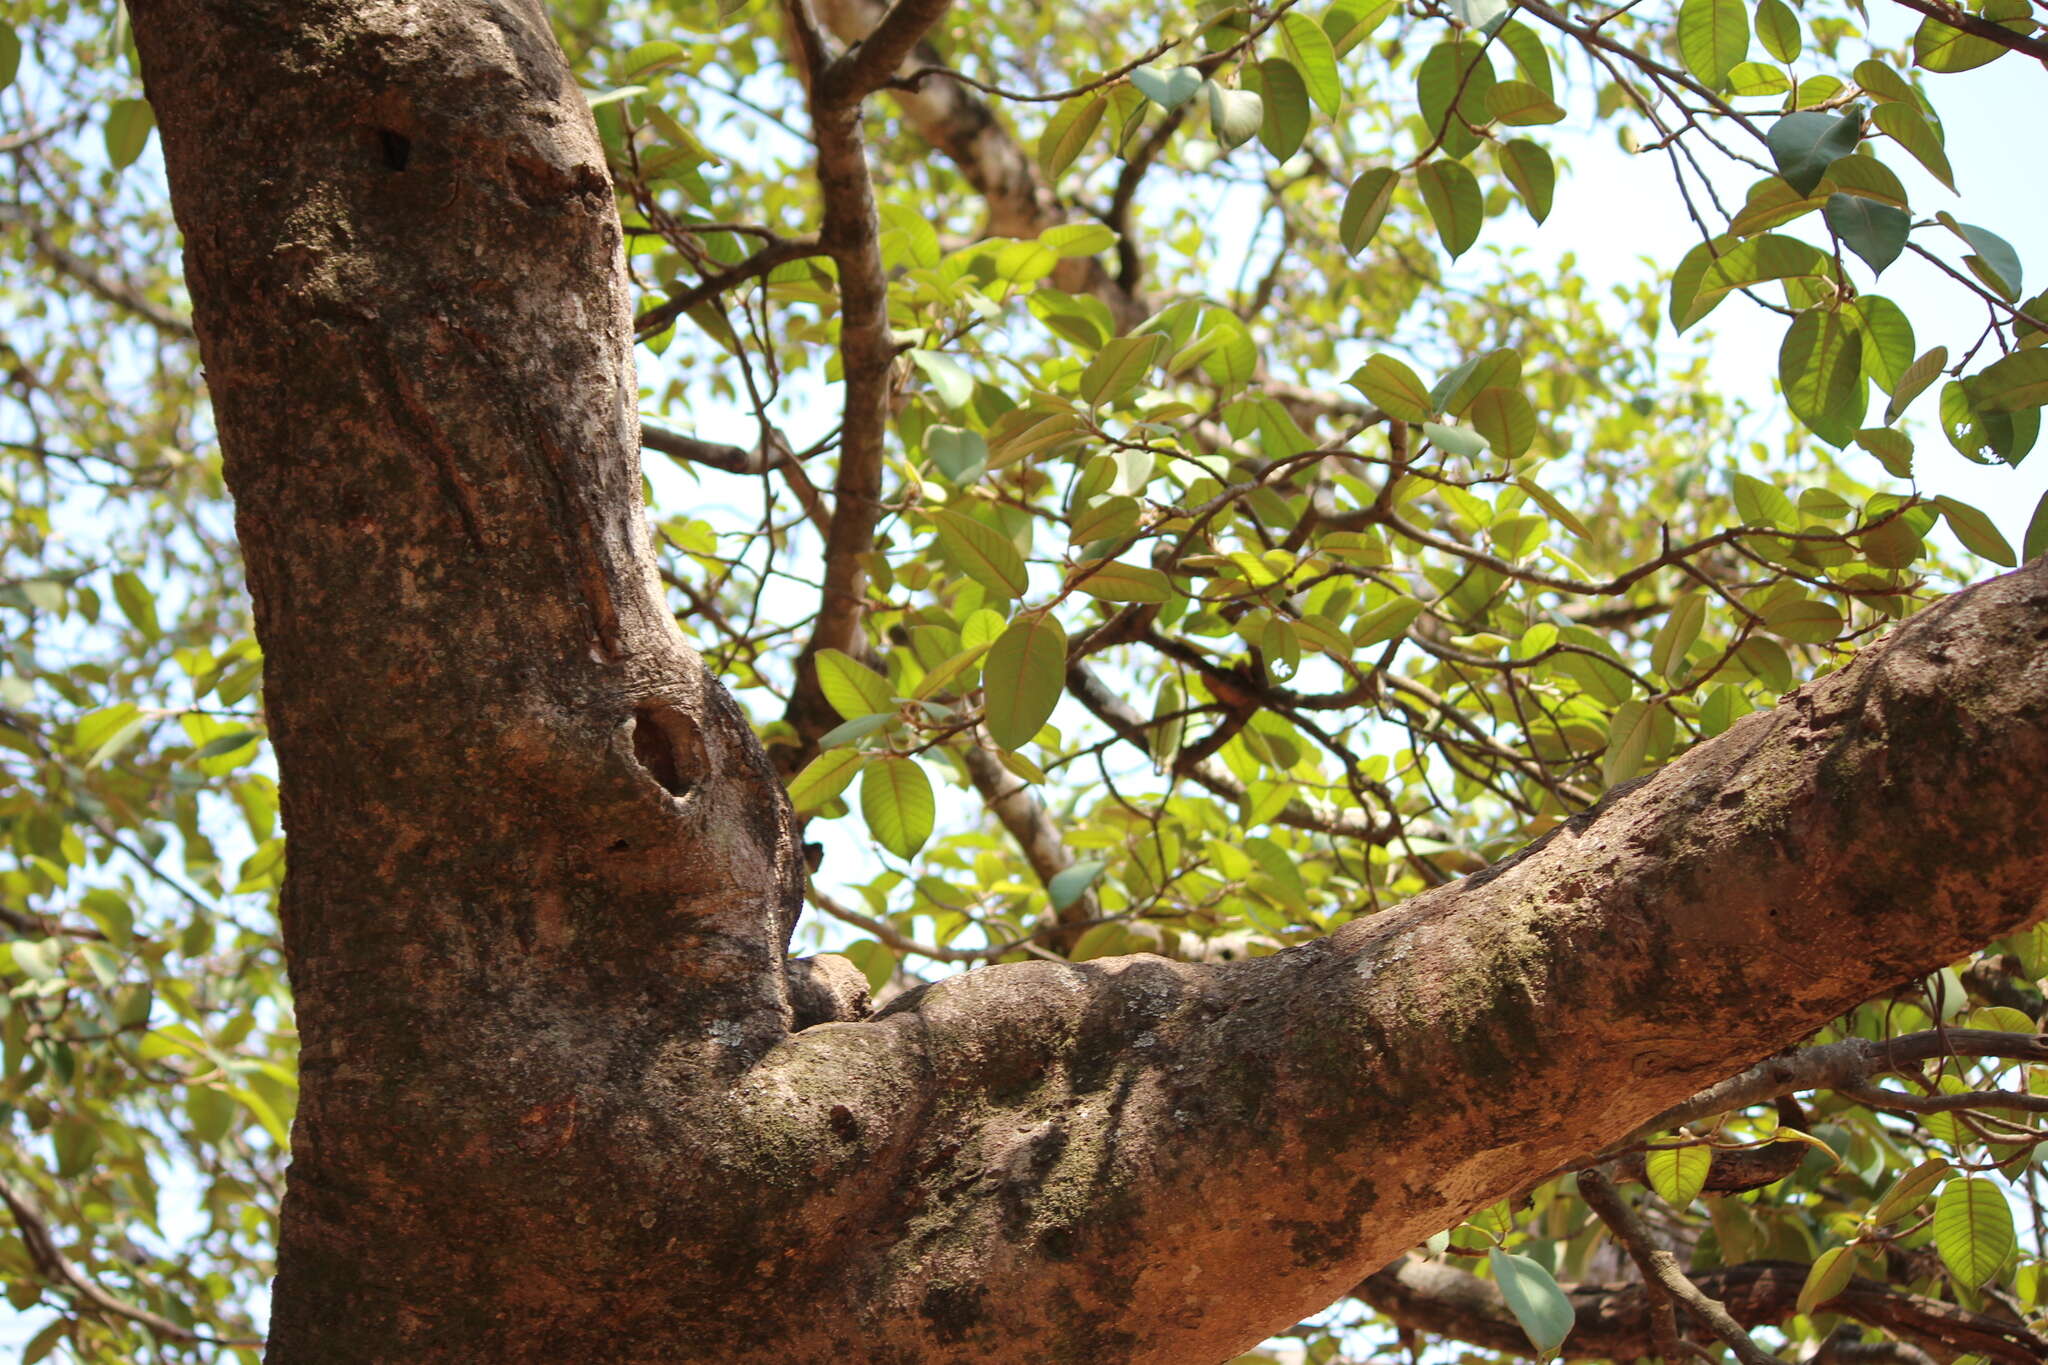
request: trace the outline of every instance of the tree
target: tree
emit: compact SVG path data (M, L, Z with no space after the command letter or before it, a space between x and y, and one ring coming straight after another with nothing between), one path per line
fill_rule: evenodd
M62 103L117 83L66 11L32 12L9 239L62 283L9 332L14 643L6 683L9 975L5 1269L15 1304L61 1307L28 1353L156 1359L240 1352L290 1124L267 1359L1221 1360L1287 1330L1353 1295L1387 1323L1505 1353L1682 1356L1686 1337L1766 1360L1749 1328L1906 1358L2040 1359L2036 1074L2048 851L2036 833L2048 758L2048 580L2040 563L1941 598L1936 519L1979 555L2016 559L1982 511L1915 490L1903 410L1942 377L1939 424L1965 455L2017 464L2048 397L2041 304L2004 239L1945 215L1915 222L1891 160L1947 170L1922 78L2043 49L2023 8L1926 6L1907 60L1849 14L1690 0L1671 13L1361 3L1038 16L986 33L935 0L728 8L684 39L671 12L470 0L130 0L146 100L104 108L105 169L81 161ZM1706 204L1728 139L1764 178L1616 322L1569 274L1444 271L1505 214L1546 217L1558 183L1538 131L1579 103L1630 128ZM1799 431L1720 485L1739 414L1658 345L1738 292L1789 317L1777 373ZM1909 249L1984 307L1981 337L1919 352L1906 311L1864 286ZM144 193L120 178L159 125L193 326ZM752 414L751 446L637 421L695 391ZM641 441L704 478L701 506L649 515ZM220 475L231 489L257 649L214 557ZM866 935L839 956L788 957L805 898ZM196 1186L204 1223L184 1246L158 1235L164 1182ZM1236 213L1259 223L1234 285L1214 255ZM99 538L67 547L88 486L106 493ZM1900 486L1869 489L1832 452L1855 445ZM738 486L765 509L751 526L715 505ZM2037 1211L2022 1249L2001 1176ZM816 183L777 174L783 127ZM672 383L641 388L635 335ZM831 381L832 418L790 436ZM191 405L194 329L211 407ZM749 109L751 140L705 108Z

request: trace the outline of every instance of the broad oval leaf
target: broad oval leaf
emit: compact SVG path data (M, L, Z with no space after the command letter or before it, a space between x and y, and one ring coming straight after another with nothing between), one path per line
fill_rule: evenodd
M1438 159L1424 164L1416 173L1418 186L1431 219L1446 250L1455 259L1471 247L1478 237L1484 214L1483 196L1476 177L1460 162Z
M1708 87L1718 89L1724 85L1729 73L1747 54L1750 38L1747 10L1741 0L1684 0L1679 9L1678 34L1680 54L1688 70Z
M1049 616L1026 616L1012 622L990 649L983 665L985 704L984 722L992 738L1005 749L1017 749L1031 740L1050 716L1063 690L1066 661L1066 637L1063 627Z
M1994 1181L1980 1177L1963 1177L1950 1180L1937 1200L1933 1224L1936 1247L1945 1266L1959 1283L1974 1289L1994 1277L2017 1246L2012 1213L2004 1189Z
M1390 416L1406 422L1422 422L1436 413L1428 389L1407 365L1390 355L1374 354L1347 381Z
M819 652L815 659L818 681L827 701L847 720L894 710L893 691L887 679L840 650L827 649Z
M1782 177L1804 195L1816 189L1832 162L1853 152L1861 136L1861 116L1853 115L1841 116L1816 112L1801 112L1785 115L1774 122L1767 134L1767 146Z
M907 757L893 756L868 765L861 781L860 806L867 828L881 846L901 858L912 858L922 847L932 833L935 817L935 799L931 784L921 765Z
M1548 1270L1531 1258L1503 1251L1496 1247L1489 1251L1489 1266L1508 1306L1540 1356L1547 1357L1557 1352L1568 1336L1576 1320L1572 1305Z
M1399 172L1387 167L1374 167L1362 173L1353 183L1346 197L1339 224L1339 237L1346 251L1354 256L1360 253L1376 233L1388 210L1399 181Z
M967 574L1000 598L1012 599L1023 596L1028 588L1028 574L1022 557L1014 544L1000 532L965 514L942 509L931 513L942 543Z
M1652 1149L1645 1154L1646 1178L1656 1193L1675 1209L1684 1210L1703 1192L1713 1161L1713 1150L1705 1144Z

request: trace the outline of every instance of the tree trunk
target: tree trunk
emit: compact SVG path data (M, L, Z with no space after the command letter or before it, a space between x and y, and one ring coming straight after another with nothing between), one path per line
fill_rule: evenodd
M1485 872L1275 958L1218 966L1134 959L998 966L938 983L869 1018L795 1029L783 960L802 878L789 809L741 713L680 640L653 579L639 488L631 336L618 226L599 142L537 0L130 0L166 156L257 617L292 853L281 913L305 1050L269 1355L279 1365L350 1361L1200 1361L1221 1359L1337 1298L1404 1248L1804 1034L1846 1007L2040 915L2048 858L2038 816L2048 779L2048 582L2038 564L1922 613L1881 646Z

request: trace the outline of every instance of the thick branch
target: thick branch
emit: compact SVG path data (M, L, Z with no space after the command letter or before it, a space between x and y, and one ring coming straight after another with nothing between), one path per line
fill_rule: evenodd
M1031 1329L1031 1305L1051 1297L1118 1306L1087 1318L1091 1348L1132 1362L1222 1358L1330 1301L1388 1254L1637 1125L1894 983L1925 972L2041 914L2048 853L2035 834L2048 751L2048 576L2037 566L1971 589L1909 621L1854 662L1615 795L1506 862L1311 944L1247 963L1213 966L1141 959L992 966L904 996L864 1026L862 1082L880 1084L873 1059L913 1052L929 1109L913 1124L877 1112L873 1143L904 1148L891 1188L924 1190L911 1242L861 1273L868 1292L913 1313L966 1245L980 1248L956 1350L992 1354ZM808 1035L764 1063L769 1076L805 1062Z

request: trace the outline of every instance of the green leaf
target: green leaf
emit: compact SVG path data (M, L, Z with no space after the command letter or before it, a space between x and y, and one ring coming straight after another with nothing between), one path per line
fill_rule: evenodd
M1770 176L1751 187L1742 211L1730 222L1729 233L1738 236L1748 236L1794 220L1822 206L1826 198L1818 194L1802 194L1781 177Z
M1652 644L1651 658L1652 668L1657 674L1674 683L1685 669L1687 655L1701 633L1706 613L1706 601L1700 593L1692 592L1680 596L1675 602Z
M1493 386L1483 389L1473 397L1465 415L1495 454L1508 461L1520 458L1532 445L1538 430L1536 417L1531 404L1518 388Z
M1050 716L1063 690L1066 660L1066 635L1061 625L1049 616L1026 616L1012 622L989 650L983 669L986 702L984 722L992 738L1005 749L1017 749L1031 740Z
M1882 103L1873 108L1870 117L1877 128L1902 146L1947 188L1954 191L1953 173L1938 134L1916 108L1906 103Z
M1809 1314L1841 1293L1850 1283L1856 1269L1856 1248L1852 1246L1837 1246L1824 1251L1812 1264L1796 1301L1797 1312Z
M1532 1258L1502 1251L1497 1246L1489 1251L1489 1264L1503 1297L1540 1357L1546 1358L1558 1351L1576 1322L1573 1307L1548 1270Z
M1900 1176L1872 1207L1867 1216L1869 1223L1880 1225L1894 1222L1919 1206L1933 1189L1953 1169L1947 1160L1937 1157L1922 1162Z
M1487 109L1492 118L1500 123L1512 126L1544 125L1559 122L1565 117L1565 111L1537 86L1520 80L1498 82L1487 94Z
M19 38L10 25L0 24L0 93L12 85L18 72L22 46Z
M1417 184L1432 221L1447 252L1454 259L1470 248L1477 239L1484 216L1483 196L1476 177L1460 162L1438 159L1425 164L1416 171Z
M880 992L895 976L898 959L892 951L874 939L860 939L844 946L837 951L856 965L868 981L871 991Z
M964 674L977 663L994 642L992 638L968 646L943 661L929 671L915 689L914 696L920 700L936 696L949 684Z
M2048 553L2048 493L2044 493L2031 518L2024 534L2022 552L2024 560L2031 561Z
M1765 627L1782 639L1798 643L1823 643L1833 641L1841 635L1844 624L1840 611L1830 603L1799 594L1774 599L1762 613Z
M1110 560L1081 566L1074 572L1075 585L1082 591L1100 600L1124 603L1164 603L1173 596L1171 582L1165 574L1153 568Z
M1069 540L1073 545L1088 545L1100 540L1123 538L1138 526L1140 509L1135 498L1123 495L1111 495L1095 499L1074 514L1070 527Z
M936 424L926 429L923 440L924 451L934 466L950 482L957 485L971 480L986 470L989 453L985 439L974 431L950 425Z
M1990 413L2011 413L2048 404L2048 348L2036 348L2012 352L1965 381L1972 402L1980 411Z
M1603 758L1602 771L1603 786L1611 787L1631 779L1642 769L1654 730L1657 708L1638 700L1626 700L1616 707L1609 726L1608 744Z
M1048 122L1040 137L1037 147L1038 162L1048 182L1056 182L1062 173L1071 165L1093 136L1107 108L1107 100L1097 95L1080 100L1065 102Z
M1015 545L1000 532L965 514L943 509L931 513L942 544L964 571L992 593L1005 600L1021 597L1029 589L1026 565Z
M1502 172L1517 192L1534 221L1540 224L1546 220L1552 208L1555 183L1555 168L1548 151L1539 144L1526 139L1517 139L1498 146L1497 155Z
M1867 93L1880 101L1903 101L1910 104L1918 100L1912 88L1900 74L1883 62L1875 59L1866 59L1856 64L1853 74L1858 85Z
M147 100L128 98L111 101L104 129L106 150L112 167L118 171L133 163L145 148L155 124L153 111Z
M1282 17L1279 28L1282 44L1304 81L1312 99L1326 114L1334 116L1342 111L1343 95L1335 48L1329 36L1319 25L1298 10L1289 12Z
M1510 19L1497 30L1495 38L1514 55L1517 70L1523 78L1538 88L1548 98L1555 99L1555 87L1549 54L1541 38L1530 27Z
M1769 53L1780 62L1790 63L1800 54L1802 42L1799 20L1793 10L1781 0L1758 0L1755 20L1757 37Z
M1779 378L1789 409L1817 435L1838 448L1848 443L1861 423L1863 409L1862 342L1859 331L1845 314L1817 307L1797 316L1788 330L1779 356Z
M1117 233L1105 224L1088 222L1057 224L1039 233L1037 240L1062 259L1089 257L1113 248L1119 239Z
M850 720L863 716L895 711L893 692L887 679L840 650L827 649L818 652L815 663L820 687L826 698L842 718Z
M1193 98L1203 85L1203 76L1194 66L1179 66L1163 72L1149 68L1140 68L1130 73L1130 83L1150 101L1165 110L1171 111Z
M1471 129L1489 121L1486 100L1495 78L1483 47L1460 36L1433 46L1416 68L1417 97L1425 131L1419 138L1426 147L1437 144L1448 157L1463 157L1479 144Z
M860 809L870 832L882 847L901 858L912 858L922 847L932 832L935 816L935 799L929 779L915 759L890 757L868 765L861 780Z
M1874 156L1859 153L1841 158L1831 165L1821 188L1826 190L1830 185L1836 192L1869 199L1901 209L1908 207L1907 193L1895 174Z
M1053 911L1063 910L1077 902L1101 876L1108 864L1099 860L1077 861L1057 873L1045 884Z
M2038 415L2030 408L2018 412L1988 411L1977 406L1970 383L1952 381L1943 386L1939 404L1941 423L1953 449L1981 465L2000 461L2017 465L2038 435Z
M1773 526L1788 530L1797 529L1799 522L1797 511L1790 498L1773 485L1744 473L1736 472L1732 477L1732 495L1738 514L1745 526Z
M1541 506L1551 517L1569 529L1584 542L1593 540L1591 530L1574 514L1545 489L1527 478L1517 476L1514 480L1515 485Z
M1420 429L1423 437L1438 448L1450 454L1474 459L1485 452L1487 448L1483 439L1474 432L1432 422L1423 422Z
M1260 135L1262 143L1277 161L1285 161L1300 148L1310 123L1311 109L1308 91L1298 70L1284 58L1266 58L1256 68L1260 96L1265 103Z
M1939 73L1956 73L1982 66L2006 54L2007 48L1991 39L1960 31L1927 16L1915 32L1912 44L1916 66Z
M925 373L932 385L934 395L944 408L957 410L966 404L973 394L974 380L958 362L940 353L914 348L908 354L912 363Z
M117 754L136 738L151 719L132 702L122 701L79 718L74 732L73 749L82 757L87 768L98 767Z
M1986 514L1974 507L1947 496L1939 496L1935 500L1950 530L1967 549L2004 567L2014 567L2017 561L2011 547Z
M1973 1290L1995 1276L2016 1247L2012 1213L2003 1188L1989 1178L1965 1177L1949 1180L1937 1201L1933 1225L1936 1246L1944 1264L1959 1283Z
M1232 90L1210 80L1207 84L1212 129L1218 142L1226 149L1233 149L1259 133L1264 120L1263 102L1259 94L1246 90Z
M1856 318L1862 339L1862 367L1865 374L1888 393L1896 389L1913 362L1915 341L1911 320L1891 299L1876 295L1862 295L1844 306Z
M1115 338L1107 343L1079 376L1078 387L1079 395L1091 406L1113 403L1125 396L1142 381L1153 364L1161 358L1168 345L1168 338L1156 332Z
M124 571L113 575L112 586L116 600L124 615L147 640L153 642L162 636L154 596L136 573Z
M1766 97L1779 95L1792 90L1791 80L1782 70L1768 64L1748 61L1738 64L1728 75L1728 87L1733 94L1745 97Z
M1348 253L1355 256L1361 252L1378 230L1387 212L1399 182L1399 173L1389 167L1374 167L1362 173L1352 185L1347 195L1340 220L1339 238Z
M1773 124L1767 134L1767 146L1778 169L1784 179L1803 194L1811 194L1834 161L1853 152L1861 136L1861 118L1857 115L1839 116L1815 112L1802 112L1785 115Z
M1816 247L1792 237L1768 233L1738 242L1709 262L1700 276L1693 307L1687 315L1688 322L1705 315L1700 305L1713 301L1733 289L1744 288L1771 280L1825 275L1828 259Z
M1375 354L1351 376L1348 382L1388 415L1401 421L1420 422L1432 417L1436 411L1428 389L1408 366L1390 355Z
M1905 371L1892 391L1892 397L1886 408L1885 419L1887 423L1895 420L1916 397L1938 378L1947 365L1948 353L1946 346L1936 346L1918 357Z
M1713 1150L1703 1144L1653 1149L1645 1154L1646 1179L1657 1194L1676 1210L1685 1210L1703 1191L1713 1163Z
M1910 216L1902 209L1837 192L1828 198L1824 212L1829 229L1877 274L1894 262L1903 251L1910 228Z
M1965 258L1973 273L2009 302L2017 302L2022 291L2023 273L2019 255L2007 241L1983 228L1958 222L1946 212L1937 214L1938 219L1972 247L1976 254Z
M1749 46L1750 32L1746 9L1740 0L1684 0L1679 9L1678 38L1681 57L1686 67L1702 84L1714 89L1721 89L1730 71L1743 60Z

